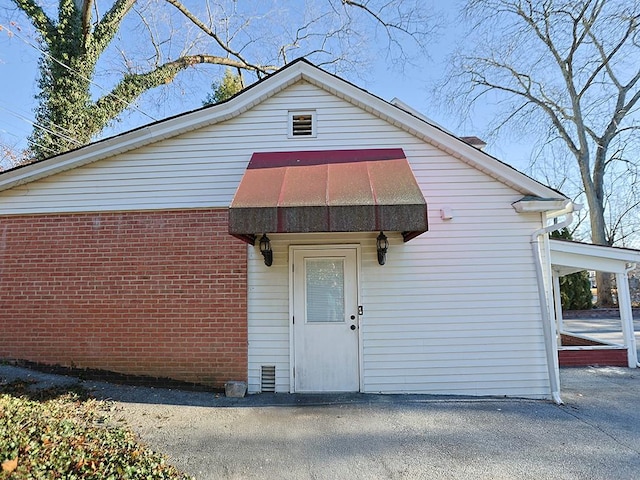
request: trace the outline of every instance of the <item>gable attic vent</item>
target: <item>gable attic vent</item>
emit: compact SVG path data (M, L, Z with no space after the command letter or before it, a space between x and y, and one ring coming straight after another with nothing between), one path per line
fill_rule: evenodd
M261 393L275 393L275 366L270 366L263 365L261 368Z
M315 112L309 111L299 111L295 112L289 112L289 137L315 137Z

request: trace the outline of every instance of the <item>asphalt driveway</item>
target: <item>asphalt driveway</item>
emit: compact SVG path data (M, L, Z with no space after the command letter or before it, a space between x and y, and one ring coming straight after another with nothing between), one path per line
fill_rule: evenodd
M212 394L134 387L125 387L93 382L85 382L97 395L115 400L116 415L131 426L153 449L167 454L173 464L200 479L414 479L525 479L636 479L640 477L640 371L617 368L562 369L563 406L541 401L487 398L357 395L321 396L259 395L239 400L218 398ZM41 375L2 365L0 376L9 379L14 375ZM61 382L74 382L66 377L46 377Z

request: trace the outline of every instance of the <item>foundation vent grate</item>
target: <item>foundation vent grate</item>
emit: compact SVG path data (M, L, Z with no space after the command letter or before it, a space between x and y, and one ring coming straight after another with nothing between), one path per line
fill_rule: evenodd
M261 368L261 393L274 393L275 389L276 371L275 366L270 366L263 365Z

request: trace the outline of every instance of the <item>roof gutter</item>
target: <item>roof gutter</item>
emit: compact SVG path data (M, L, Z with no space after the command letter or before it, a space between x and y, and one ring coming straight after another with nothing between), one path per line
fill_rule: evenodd
M549 379L552 400L557 404L563 404L560 394L560 386L559 369L555 320L550 313L544 282L544 273L540 248L540 238L554 231L560 230L565 227L571 224L573 220L573 213L576 207L571 201L566 206L560 210L552 211L544 214L543 219L557 218L564 215L565 219L561 222L546 226L537 230L532 233L530 242L535 265L540 305L541 310Z

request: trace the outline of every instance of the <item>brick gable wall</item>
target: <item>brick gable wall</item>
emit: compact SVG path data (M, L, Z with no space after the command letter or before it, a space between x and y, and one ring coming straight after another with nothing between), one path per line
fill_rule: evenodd
M167 378L219 387L227 380L247 380L247 245L227 234L227 209L196 210L27 216L7 216L0 219L0 357L69 367L99 369L125 374Z

